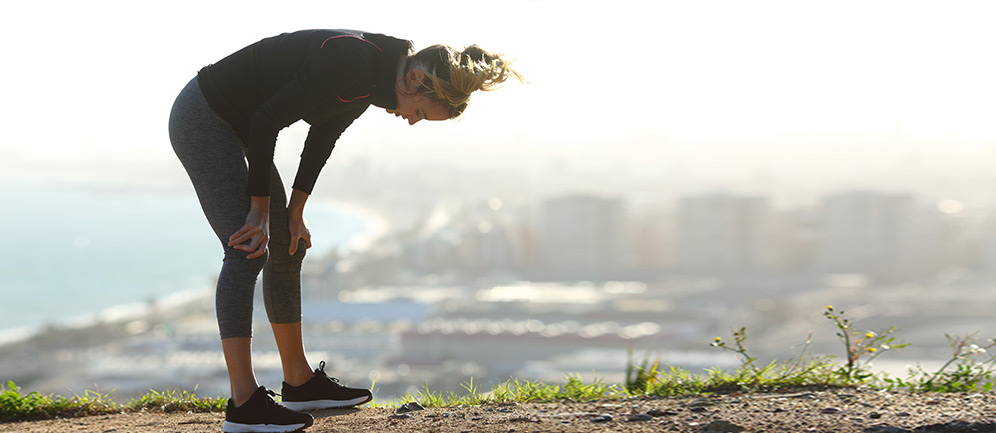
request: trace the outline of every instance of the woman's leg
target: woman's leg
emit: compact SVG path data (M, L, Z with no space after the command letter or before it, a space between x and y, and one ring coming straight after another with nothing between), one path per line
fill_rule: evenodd
M373 399L369 390L345 387L325 374L323 361L317 370L312 370L305 353L302 335L301 310L301 268L306 249L306 241L300 240L295 255L289 255L290 236L285 192L278 178L271 178L270 189L271 195L269 260L263 271L263 289L265 306L277 344L283 369L282 403L293 410L305 410L353 406L365 403Z
M292 323L271 323L280 355L283 372L284 382L294 386L300 386L315 376L307 359L304 348L302 336L302 322Z
M253 294L257 278L267 259L267 255L251 260L246 258L246 253L227 246L229 236L243 226L249 207L247 188L248 173L241 141L232 129L209 107L198 86L196 80L192 80L177 98L170 116L169 131L174 150L189 175L205 215L224 249L224 261L218 280L216 295L216 307L221 338L232 389L232 398L237 405L244 403L258 387L252 370L251 349Z
M292 385L299 385L312 378L314 374L306 357L302 336L301 313L301 275L302 263L306 253L306 242L301 240L294 256L289 255L290 237L286 193L279 176L271 175L270 190L271 194L269 260L263 270L263 287L264 303L280 354L284 377L284 381ZM276 173L276 167L272 167L271 173Z
M259 386L254 375L251 359L251 337L232 337L222 339L222 347L230 380L231 396L237 407L246 402Z

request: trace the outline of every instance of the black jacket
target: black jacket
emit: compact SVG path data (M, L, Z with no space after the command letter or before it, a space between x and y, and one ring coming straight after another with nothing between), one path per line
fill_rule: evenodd
M320 171L325 164L342 132L372 104L384 108L394 109L397 103L395 89L398 64L412 47L409 41L382 35L350 30L304 30L267 38L246 47L198 71L198 82L209 105L231 125L246 146L249 165L248 194L256 196L269 196L269 179L277 134L282 129L302 119L311 125L292 188L311 194Z

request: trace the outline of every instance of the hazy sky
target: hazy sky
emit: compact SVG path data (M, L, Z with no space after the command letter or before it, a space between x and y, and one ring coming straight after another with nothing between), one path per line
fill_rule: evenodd
M57 0L8 4L0 21L4 59L0 75L0 117L3 127L0 154L7 162L55 155L92 158L171 157L165 125L174 96L200 67L263 37L304 28L356 28L411 39L418 48L437 42L460 46L472 43L513 55L530 85L511 83L497 92L476 95L464 119L458 122L424 122L412 127L374 107L345 134L342 141L372 151L401 148L390 157L441 150L472 151L475 145L559 149L637 139L649 140L647 160L664 156L653 151L654 140L746 139L795 134L852 134L887 137L899 130L910 136L941 137L956 143L995 143L996 135L996 59L993 54L995 4L988 2L845 1L636 1L514 0L499 2L451 1L413 3L396 1L194 1L146 2Z

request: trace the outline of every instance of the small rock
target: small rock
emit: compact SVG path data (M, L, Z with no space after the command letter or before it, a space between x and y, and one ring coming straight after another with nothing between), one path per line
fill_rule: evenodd
M883 415L877 412L873 412L868 416L872 419L880 419L882 416Z
M706 407L692 407L690 410L691 412L696 413L700 413L705 412L707 411Z
M668 411L656 409L651 409L647 414L653 417L672 416L678 415L678 412L672 411Z
M835 414L840 412L840 409L833 407L826 407L821 410L820 413L825 414Z
M716 403L705 398L699 398L692 402L686 405L686 406L691 408L704 407L715 405Z
M745 428L731 422L723 420L717 420L711 422L703 428L702 433L736 433L744 431Z
M398 414L394 414L387 417L390 419L406 419L411 418L413 417L409 414L405 413L402 413Z
M416 402L410 402L403 405L396 410L396 413L400 414L415 411L420 411L426 409L422 405Z
M895 415L898 417L908 417L912 415L908 412L900 412Z
M926 402L925 404L930 405L938 405L942 403L942 400L938 399L934 399Z
M633 414L626 420L629 422L636 422L649 421L653 419L653 416L652 416L648 414Z
M590 422L598 423L602 423L612 421L613 419L612 415L608 414L604 414L593 417Z

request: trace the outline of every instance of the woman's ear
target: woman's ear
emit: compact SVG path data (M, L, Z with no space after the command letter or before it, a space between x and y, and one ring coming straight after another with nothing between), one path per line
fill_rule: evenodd
M416 68L410 71L406 74L405 81L406 86L409 91L414 91L419 88L426 77L425 73L421 70Z

